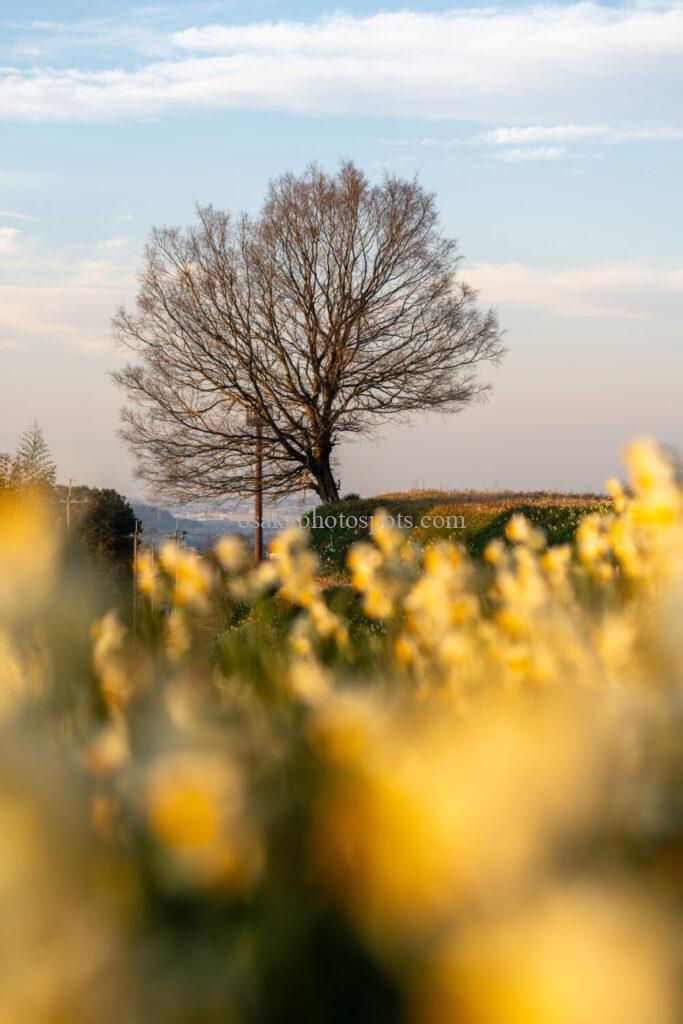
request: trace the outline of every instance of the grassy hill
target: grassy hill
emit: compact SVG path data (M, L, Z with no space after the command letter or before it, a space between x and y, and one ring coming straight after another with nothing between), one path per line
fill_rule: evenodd
M441 538L451 538L465 545L472 555L479 556L490 541L503 535L506 524L514 514L521 513L545 532L551 544L565 543L572 539L578 522L585 513L605 508L608 502L604 495L542 492L496 492L427 490L378 494L368 498L351 497L337 504L320 505L309 514L309 527L313 547L320 557L323 569L332 573L343 571L347 551L351 544L369 535L368 522L378 508L384 509L400 525L410 526L411 536L423 543L429 543Z

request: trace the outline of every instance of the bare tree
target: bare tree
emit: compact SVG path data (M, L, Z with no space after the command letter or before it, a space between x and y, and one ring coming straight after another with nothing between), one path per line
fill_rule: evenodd
M199 208L196 227L155 229L146 248L136 311L119 310L114 322L115 337L142 358L115 376L129 397L122 434L137 457L139 475L170 496L183 499L252 493L256 486L253 452L258 433L262 444L264 489L277 497L308 486L325 502L339 499L332 454L341 437L369 432L387 417L436 410L455 413L488 390L475 376L479 363L502 355L496 314L478 310L475 293L456 277L459 261L456 244L441 234L434 196L416 183L388 175L374 187L357 167L346 162L333 177L312 166L301 177L288 174L272 182L259 217L234 216L210 206Z

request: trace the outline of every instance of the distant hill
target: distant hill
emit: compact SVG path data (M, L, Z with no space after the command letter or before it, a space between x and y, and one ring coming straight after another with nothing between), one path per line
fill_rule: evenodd
M145 541L150 543L157 544L176 530L176 519L167 509L150 505L132 498L127 498L142 526L142 534Z
M223 535L238 535L250 541L254 529L251 509L239 509L219 516L200 506L193 506L191 512L167 509L133 498L128 499L142 524L143 540L155 546L175 534L176 528L181 531L183 544L199 551L207 550ZM267 540L283 528L294 523L300 513L297 508L279 508L266 513L264 532Z

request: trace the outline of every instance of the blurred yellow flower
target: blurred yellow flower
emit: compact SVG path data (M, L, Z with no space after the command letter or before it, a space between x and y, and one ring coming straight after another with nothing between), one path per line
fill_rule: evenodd
M135 683L123 656L123 646L126 635L126 631L121 625L115 612L109 612L102 618L96 621L91 628L91 635L93 639L93 667L99 679L103 698L110 709L125 709L135 691Z
M466 928L437 953L425 976L413 1018L416 1024L440 1024L449 1019L467 1024L677 1024L676 937L647 905L640 904L630 893L581 884L552 890L509 914L504 913Z
M170 872L179 880L188 884L240 891L249 887L257 878L262 866L262 850L258 832L245 804L242 782L237 768L226 755L200 751L185 751L167 756L154 763L148 774L145 791L146 809L151 832L167 854Z
M45 510L33 503L12 504L0 548L0 1024L111 1023L173 1017L191 1020L269 1020L291 977L310 976L312 1001L293 1013L328 1016L365 946L375 967L362 973L359 1019L393 988L392 1018L424 1024L675 1024L683 1018L675 983L681 929L672 920L680 888L680 706L683 689L683 501L671 464L649 441L628 448L629 484L607 483L612 502L592 503L570 543L550 548L532 522L516 516L480 560L448 540L419 546L379 515L371 541L354 546L347 557L351 581L325 579L302 531L287 531L274 540L271 557L255 567L236 538L223 538L207 559L171 544L138 558L138 588L153 602L130 630L127 604L92 621L92 591L73 563L61 573ZM329 971L328 952L348 959Z
M545 538L543 532L533 527L525 516L518 514L514 514L507 524L505 530L506 538L515 543L524 545L534 550L538 550L542 549L545 543Z
M159 562L171 582L174 603L193 609L200 610L206 608L213 581L212 573L206 561L194 552L183 549L174 541L166 541L159 550Z
M117 771L129 760L130 752L128 730L125 720L121 714L114 714L109 722L102 727L86 749L86 764L93 773L100 775L105 775Z
M163 597L164 589L158 566L153 551L144 548L139 554L137 560L137 584L140 591L153 603L160 603Z
M595 813L600 801L600 774L591 730L570 705L548 702L542 707L483 705L481 712L462 721L445 709L417 711L397 718L385 707L381 720L367 717L369 706L340 703L323 707L316 734L319 750L321 729L335 760L344 768L318 805L313 854L318 873L345 910L373 936L399 932L408 935L444 922L464 907L498 902L510 888L534 876L552 857L555 844Z
M19 620L30 615L50 594L55 577L56 561L59 545L53 516L43 500L38 495L9 493L0 495L0 621Z
M217 557L222 567L228 572L232 574L242 571L248 563L246 548L242 540L234 535L229 535L219 539L214 548Z

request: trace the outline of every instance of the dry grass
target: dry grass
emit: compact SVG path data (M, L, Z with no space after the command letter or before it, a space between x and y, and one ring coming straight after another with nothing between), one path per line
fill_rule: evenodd
M528 491L467 489L459 490L437 489L412 489L399 492L383 492L373 496L367 500L379 503L392 501L428 503L436 502L454 505L477 504L486 507L508 507L520 505L584 507L591 504L598 504L606 500L606 495L592 492Z

